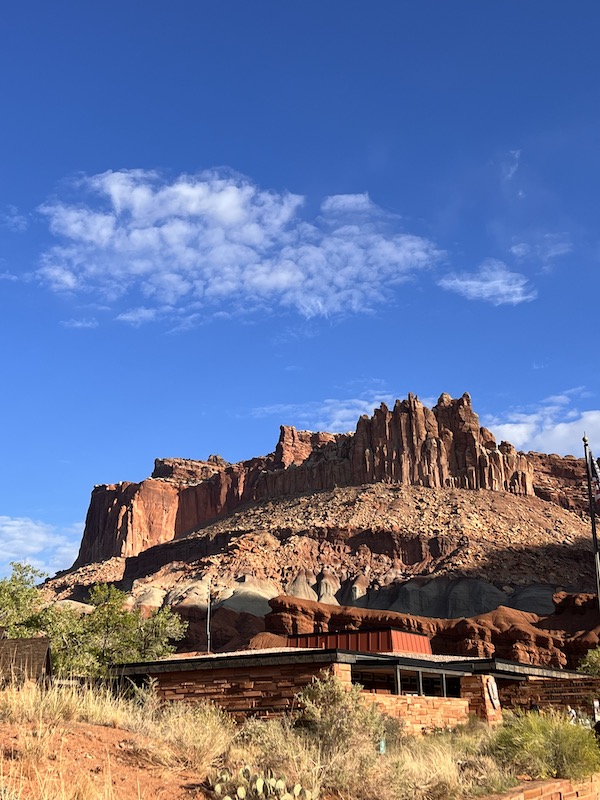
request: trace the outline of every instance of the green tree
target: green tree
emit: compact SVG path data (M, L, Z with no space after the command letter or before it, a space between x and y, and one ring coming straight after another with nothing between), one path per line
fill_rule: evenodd
M96 674L97 668L96 658L89 650L85 615L71 608L51 605L42 610L36 620L37 629L50 639L54 674L61 675L78 675L83 676Z
M89 603L95 607L93 611L84 617L84 630L86 638L86 649L92 657L99 673L104 673L110 664L131 659L132 653L136 650L135 645L136 622L134 614L124 608L125 595L113 586L98 584L90 590Z
M110 664L126 661L141 661L161 658L174 650L173 644L184 636L188 624L167 608L161 608L145 618L138 610L130 611L126 608L126 595L113 586L99 583L90 590L89 603L93 608L89 613L81 613L71 608L48 604L43 592L35 585L44 575L27 564L12 563L12 576L0 580L0 627L5 628L9 637L26 637L44 634L50 639L54 667L56 674L89 675L106 675Z
M577 670L595 676L600 676L600 647L589 649L586 655L581 661Z
M46 627L56 650L57 672L79 674L106 675L111 664L127 661L141 661L161 658L174 650L173 642L180 640L186 632L187 624L167 608L159 609L146 618L137 610L129 611L125 606L126 595L113 586L98 584L90 590L89 602L95 609L73 620L72 612L68 620L61 616L63 612L46 622Z
M28 626L43 607L44 599L42 594L35 584L46 575L27 564L11 562L12 574L8 577L0 580L0 628L5 628L9 637L20 637L32 635L36 629Z
M137 653L136 658L141 661L156 660L175 650L173 643L182 639L187 629L187 622L183 621L179 615L175 614L166 606L152 613L150 617L144 618L140 614L136 614L136 627L135 645Z

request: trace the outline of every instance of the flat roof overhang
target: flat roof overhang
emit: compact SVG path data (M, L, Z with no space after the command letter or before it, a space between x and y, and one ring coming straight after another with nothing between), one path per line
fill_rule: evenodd
M364 653L335 649L302 649L294 650L288 648L278 652L253 654L249 652L200 656L188 659L168 659L149 662L138 662L113 665L110 670L111 676L127 676L196 671L210 671L216 669L243 669L251 667L277 666L283 664L327 665L334 663L347 664L372 671L394 670L398 668L440 674L444 673L464 676L472 674L471 662L448 662L432 661L418 657Z
M472 662L472 674L491 674L495 677L518 679L524 680L531 677L537 678L583 680L591 676L574 671L544 667L519 663L506 660L493 658L480 660Z
M209 655L196 657L189 659L167 659L148 662L137 662L113 665L110 669L110 674L114 676L123 676L153 674L169 672L184 672L200 670L207 670L237 668L241 669L254 666L278 666L282 661L288 664L309 664L354 663L353 653L348 653L337 650L306 650L293 650L288 648L284 651L273 653L260 653L253 654L246 651L240 653Z
M274 667L282 664L329 665L333 663L345 664L371 671L393 670L397 668L436 674L450 674L458 677L485 674L504 679L523 680L530 678L563 679L584 679L588 677L577 672L535 666L499 659L465 658L448 662L404 655L365 653L336 649L286 649L274 652L245 652L207 655L189 658L168 659L144 662L135 662L113 665L109 674L114 677L135 676L194 671L209 671L217 669L243 669L253 667Z

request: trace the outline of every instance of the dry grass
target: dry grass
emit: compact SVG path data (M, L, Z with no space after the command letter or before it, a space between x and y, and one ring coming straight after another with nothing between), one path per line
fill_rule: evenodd
M490 733L483 725L466 732L437 734L422 738L405 737L392 744L384 755L380 755L370 739L355 735L350 743L324 746L323 740L313 738L304 730L294 728L292 721L285 718L266 722L254 721L247 723L242 736L229 751L228 762L234 769L246 763L255 771L271 770L276 774L284 774L290 783L298 783L314 792L364 800L448 800L475 796L506 790L516 782L510 769L503 769L488 753Z
M490 754L493 733L488 726L475 724L453 733L440 733L422 738L404 736L399 727L371 706L366 706L360 692L348 692L334 679L329 678L308 689L302 699L307 701L304 711L295 716L266 722L254 720L245 723L240 737L228 753L228 763L234 769L245 763L254 771L272 771L276 774L284 774L290 783L298 783L312 792L362 800L442 800L469 797L503 790L516 783L511 770L502 768ZM383 737L386 743L385 753L380 753L379 745Z
M29 760L33 753L27 753L24 761L19 761L18 769L10 768L3 759L0 763L0 800L115 800L110 769L105 770L103 780L98 784L91 780L85 773L75 774L70 770L63 767L58 757L57 769L52 772L38 768L42 755L37 753L37 760Z
M72 726L88 725L87 737L95 737L96 726L110 727L115 758L125 753L141 777L147 769L163 770L170 775L191 769L200 781L222 765L234 771L247 766L255 773L284 775L288 785L299 784L316 796L329 795L356 800L451 800L502 791L515 784L514 774L522 768L524 758L533 767L539 739L541 750L553 753L553 769L544 774L579 774L574 767L600 764L600 754L590 733L574 729L556 716L531 715L511 721L497 732L480 723L451 733L440 733L421 738L408 737L371 707L365 707L359 692L342 691L334 679L326 679L305 696L304 712L273 720L250 720L238 728L226 714L207 704L162 703L152 689L118 697L106 688L74 685L42 689L32 684L0 690L0 721L14 730L12 750L0 751L0 800L121 800L111 776L112 765L107 751L101 750L93 772L66 770L62 757L77 747L76 760L86 758L86 741ZM126 800L146 800L144 790L140 788ZM583 763L581 744L584 737L589 759ZM387 750L380 754L379 743L385 735Z
M118 696L108 688L89 685L54 685L45 689L30 682L22 688L9 687L0 692L0 721L20 724L29 723L35 727L25 746L32 758L42 755L49 739L62 726L70 722L81 722L117 728L141 735L155 744L139 745L153 761L172 767L190 768L205 774L218 763L231 744L236 731L233 721L216 707L206 704L189 705L159 703L153 691L139 692L133 697Z
M511 771L504 768L486 753L488 742L488 733L479 730L466 734L441 734L421 739L410 740L392 756L394 763L394 777L397 788L396 797L400 800L441 800L445 798L459 798L502 791L515 784Z

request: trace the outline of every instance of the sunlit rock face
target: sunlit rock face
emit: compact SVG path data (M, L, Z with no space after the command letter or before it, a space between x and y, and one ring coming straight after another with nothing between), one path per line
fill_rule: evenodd
M534 494L534 469L529 458L504 441L497 445L492 433L480 426L468 393L456 400L443 393L432 410L426 407L413 395L402 401L397 401L391 411L383 404L371 417L361 416L354 433L338 434L304 431L282 425L278 445L272 454L233 464L213 455L206 462L181 459L158 459L151 477L141 482L98 486L93 491L80 550L75 567L116 557L130 557L156 545L183 537L211 520L224 517L243 505L255 501L330 490L336 487L380 483L434 488L485 489L525 496Z
M596 586L586 505L585 464L575 457L518 452L480 425L467 394L455 400L444 393L432 409L425 407L414 395L359 419L354 433L336 434L282 428L275 452L233 465L216 455L205 460L157 459L152 476L142 482L99 486L93 491L79 556L72 570L47 583L59 602L84 603L94 582L112 582L128 594L128 606L146 614L167 605L189 622L187 638L179 647L185 651L205 649L210 597L213 649L225 651L276 640L292 631L393 624L430 635L435 652L491 656L556 666L572 665L599 640L600 620L588 593Z

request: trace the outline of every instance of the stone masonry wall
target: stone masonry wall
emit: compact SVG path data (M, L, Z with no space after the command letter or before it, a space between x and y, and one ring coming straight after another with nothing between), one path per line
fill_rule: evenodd
M592 701L600 698L600 678L587 677L579 679L559 679L555 680L535 679L529 679L525 681L501 681L499 685L499 695L503 709L509 709L528 708L533 700L542 708L549 707L564 711L568 705L583 713L591 716L593 710Z
M295 695L317 677L324 669L328 669L345 683L351 684L350 664L283 664L279 666L256 666L242 671L235 668L220 668L170 673L160 673L155 676L158 681L157 690L163 699L188 701L209 700L236 716L254 715L266 716L284 713L293 707Z
M491 725L501 724L502 720L502 708L496 683L493 676L485 675L475 675L461 678L461 697L467 699L469 703L469 712L486 721Z
M387 695L363 692L365 699L372 702L382 711L389 715L403 720L406 732L410 734L417 735L437 729L453 728L468 721L469 713L469 700L460 698L449 698L412 695Z
M233 668L218 668L210 670L194 670L172 673L160 673L156 676L159 695L166 700L191 702L201 700L212 701L235 716L271 716L284 713L294 707L296 694L327 670L337 677L350 689L351 683L351 668L349 664L289 664L277 666L254 666L243 671ZM417 734L437 728L450 728L467 722L469 714L469 699L405 695L387 695L364 692L365 700L373 702L384 712L404 720L408 733Z

